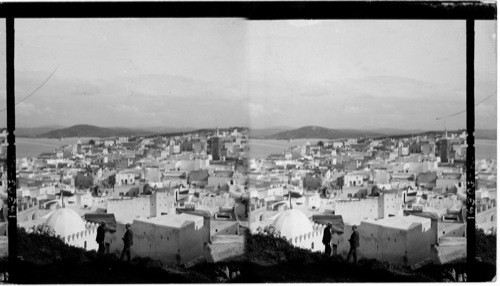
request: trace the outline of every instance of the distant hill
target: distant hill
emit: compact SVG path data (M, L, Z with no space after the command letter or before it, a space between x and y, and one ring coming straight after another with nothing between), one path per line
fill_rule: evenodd
M122 128L105 128L89 125L76 125L70 127L59 129L53 130L49 132L38 135L37 137L44 138L55 138L78 137L97 137L101 138L121 136L144 136L153 134L153 132L136 129Z
M314 126L308 126L300 128L277 133L272 135L266 136L266 139L290 139L313 138L336 139L346 138L369 137L377 137L386 135L371 131L358 130L350 129L331 129L322 127Z
M49 125L51 126L30 127L16 127L15 132L16 136L21 137L37 137L42 134L47 133L54 130L60 129L65 127L66 126L58 125Z
M285 126L281 127L274 127L262 129L255 129L251 128L249 131L249 137L254 139L265 138L272 135L290 130L295 128L290 127L286 127Z
M144 127L137 127L133 129L136 129L141 130L157 134L170 133L174 133L189 132L195 130L196 130L196 128L186 127L185 128L181 127L173 127L153 126L146 126Z

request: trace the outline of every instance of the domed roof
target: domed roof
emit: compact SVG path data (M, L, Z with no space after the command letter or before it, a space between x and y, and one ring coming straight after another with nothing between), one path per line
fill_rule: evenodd
M306 234L313 231L313 228L311 223L305 214L298 210L293 209L289 209L280 214L274 221L272 225L273 225L276 230L280 232L282 236L284 236L288 239L290 239L300 235Z
M82 219L74 210L67 208L60 208L52 213L48 218L45 224L52 228L55 232L56 235L63 237L77 233L85 230L86 228L85 223Z

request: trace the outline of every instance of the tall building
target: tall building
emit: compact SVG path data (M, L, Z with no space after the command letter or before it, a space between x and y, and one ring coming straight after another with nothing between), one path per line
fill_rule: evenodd
M221 141L220 137L216 136L217 137L213 137L211 141L211 149L212 159L217 161L220 160L221 152Z
M440 151L439 151L441 162L446 163L447 163L449 159L450 149L450 145L448 139L443 139L441 140L440 141Z

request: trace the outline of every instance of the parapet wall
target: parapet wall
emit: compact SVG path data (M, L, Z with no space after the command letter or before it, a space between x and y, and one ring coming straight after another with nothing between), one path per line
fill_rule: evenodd
M17 211L17 218L18 222L22 222L31 221L33 218L33 214L37 212L39 209L39 205L37 201L33 202L32 202L24 204L18 204Z
M17 206L17 212L19 213L24 211L28 211L33 208L37 207L38 209L38 201L33 201L35 202L23 203L19 203Z
M86 237L91 236L95 238L99 224L90 222L87 222L86 225L87 229L84 231L79 232L65 237L61 237L61 238L65 243L70 244L73 242L81 240L81 239Z
M212 243L209 247L210 251L210 256L209 260L212 262L217 262L226 259L244 254L244 249L245 245L243 236L235 235L218 235L213 239Z
M312 250L313 251L323 251L324 247L323 246L322 241L324 230L326 226L320 224L314 223L313 226L313 231L302 235L291 238L286 238L292 245L303 248Z

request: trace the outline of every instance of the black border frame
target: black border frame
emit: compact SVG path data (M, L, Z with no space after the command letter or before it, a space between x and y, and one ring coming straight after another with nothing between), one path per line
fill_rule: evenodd
M467 52L466 56L467 148L466 170L467 186L467 258L468 268L472 270L476 260L475 255L475 175L474 128L474 20L497 20L497 4L474 1L446 1L442 2L430 1L350 1L322 2L87 2L14 2L0 3L0 18L6 18L7 119L8 143L7 160L9 241L9 267L15 267L17 259L17 244L16 183L15 170L16 163L15 146L15 121L14 58L14 23L15 19L32 18L129 18L144 17L153 18L160 17L183 18L206 17L215 18L240 18L252 20L317 19L344 20L466 20ZM477 281L473 275L469 275L469 281ZM15 276L11 274L9 281L15 281Z
M0 4L0 18L89 18L102 17L107 18L118 17L122 18L137 17L230 17L243 18L251 20L308 19L385 19L458 20L462 19L491 20L496 19L496 5L492 3L484 3L477 1L360 1L340 1L330 2L326 1L294 2L273 1L267 2L227 2L223 1L213 2L135 2L29 2L17 3L8 2Z

